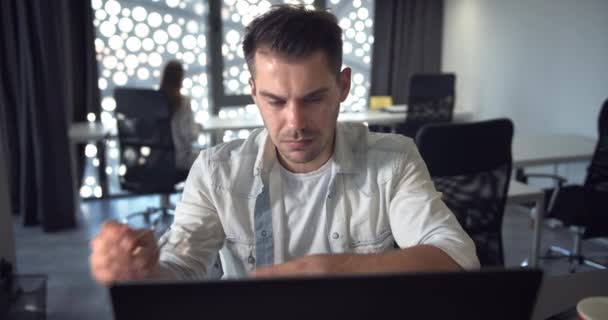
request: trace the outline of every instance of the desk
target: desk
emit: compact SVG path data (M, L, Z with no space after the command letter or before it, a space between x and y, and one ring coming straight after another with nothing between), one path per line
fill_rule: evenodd
M75 144L84 143L97 142L104 139L112 131L108 128L103 126L103 124L99 122L80 122L71 124L68 135L71 142Z
M593 296L608 296L608 270L594 270L585 272L578 273L559 276L545 276L539 292L535 309L533 313L532 320L543 320L576 306L579 301L586 297Z
M507 198L507 204L518 204L534 202L535 203L534 214L534 224L531 250L529 258L529 263L531 267L537 267L540 254L542 226L544 215L544 197L545 195L542 189L525 184L512 179L509 184L509 188Z
M99 186L101 187L102 195L108 195L107 176L105 172L106 163L105 158L105 152L104 139L110 134L111 130L99 122L80 122L78 123L74 123L70 126L68 134L69 139L72 145L71 149L72 154L71 159L73 168L77 168L76 164L78 157L76 153L80 151L75 147L79 144L95 143L96 144L99 162L98 170ZM77 181L77 186L80 186L81 181Z
M595 149L596 141L590 138L576 135L557 134L555 135L515 135L512 148L513 160L513 169L519 169L527 166L550 165L590 160Z
M213 133L218 131L233 130L249 130L263 127L264 125L262 118L258 115L250 115L252 116L247 116L232 118L220 118L216 116L212 116L207 120L202 123L203 131ZM365 111L367 112L353 113L340 113L338 117L338 122L356 122L361 123L366 122L370 125L378 125L393 126L404 121L405 117L405 113L394 113L375 111Z
M203 131L212 134L215 139L220 138L224 130L249 130L264 127L263 121L259 115L253 116L241 116L234 118L220 118L217 116L212 116L202 123ZM347 123L366 123L369 125L379 125L393 127L393 132L397 125L404 122L406 117L406 112L397 113L372 110L360 112L355 113L351 112L340 113L338 117L338 122ZM454 111L454 122L470 121L473 117L473 113L466 111Z
M217 116L212 116L203 122L203 132L212 133L228 130L240 130L244 129L249 130L264 127L263 120L259 116L228 118L220 118ZM405 113L393 113L377 111L367 111L356 113L339 113L338 122L343 122L366 123L370 125L376 125L395 126L405 120ZM79 122L71 124L69 131L69 137L72 143L87 143L96 142L105 138L110 134L111 130L98 122ZM462 111L456 111L454 115L454 121L459 122L472 120L473 116L472 112Z
M515 135L512 148L513 164L513 169L520 170L527 166L550 165L555 165L590 160L593 155L596 143L593 139L581 136L562 134L554 135ZM510 202L514 203L531 202L536 202L534 217L534 236L533 253L530 258L530 265L534 267L538 266L538 258L539 254L543 215L543 199L540 194L542 190L512 180L510 185L516 189L508 191L517 193L516 197L510 198Z

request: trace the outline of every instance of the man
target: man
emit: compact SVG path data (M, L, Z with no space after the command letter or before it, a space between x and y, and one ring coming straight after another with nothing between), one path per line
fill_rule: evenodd
M243 48L252 77L250 81L252 96L259 109L266 129L255 130L248 139L230 142L201 152L191 169L170 230L160 239L160 249L149 232L134 230L114 222L106 223L92 243L91 267L93 276L100 283L151 278L194 279L212 277L218 267L217 254L221 247L224 260L237 276L267 276L372 272L395 272L470 269L478 267L474 244L462 229L435 189L424 164L411 139L395 135L370 133L364 125L337 125L339 104L346 99L350 88L351 69L342 67L342 48L341 31L334 16L326 12L306 10L300 7L278 6L252 22L247 28ZM401 248L394 251L394 242Z

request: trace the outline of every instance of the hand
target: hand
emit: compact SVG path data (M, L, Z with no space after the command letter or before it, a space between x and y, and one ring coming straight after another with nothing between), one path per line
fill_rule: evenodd
M302 275L306 276L323 275L345 273L350 273L354 270L349 270L348 266L352 257L348 255L310 255L290 261L286 263L274 265L269 267L258 268L249 275L253 277L265 277L288 276L293 276Z
M110 221L103 224L99 233L91 242L91 253L89 261L93 278L99 283L103 285L108 285L117 281L139 280L152 277L158 267L159 251L152 231L143 229L137 230L131 229L126 225L118 223L114 221Z

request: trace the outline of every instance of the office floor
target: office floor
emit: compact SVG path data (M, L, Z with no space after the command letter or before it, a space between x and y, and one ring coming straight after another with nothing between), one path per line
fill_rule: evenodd
M90 277L88 265L89 246L88 242L97 232L101 223L107 219L120 219L124 214L138 211L159 203L159 198L154 196L107 200L101 200L84 202L81 206L82 213L79 217L79 228L73 231L50 234L43 233L39 228L24 228L16 218L14 223L19 273L43 273L48 275L47 310L49 320L87 319L91 320L102 319L111 319L111 309L107 290L96 285ZM528 256L531 240L531 232L528 213L523 209L509 207L505 215L503 232L506 266L517 266ZM557 244L568 248L571 244L570 235L563 230L553 230L546 227L543 232L543 248L547 248L550 244ZM542 263L546 273L552 275L568 273L568 264L563 259ZM608 255L608 247L602 243L587 241L584 245L585 253L601 255ZM579 271L590 270L586 267L580 267Z

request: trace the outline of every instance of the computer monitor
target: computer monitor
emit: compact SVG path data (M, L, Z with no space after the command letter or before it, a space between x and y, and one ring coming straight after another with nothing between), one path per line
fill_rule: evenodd
M216 319L262 319L266 320L283 319L436 319L530 319L542 276L542 271L529 269L489 270L463 272L356 275L329 277L285 278L180 282L162 282L122 283L111 286L110 291L116 320L141 319L151 320Z

